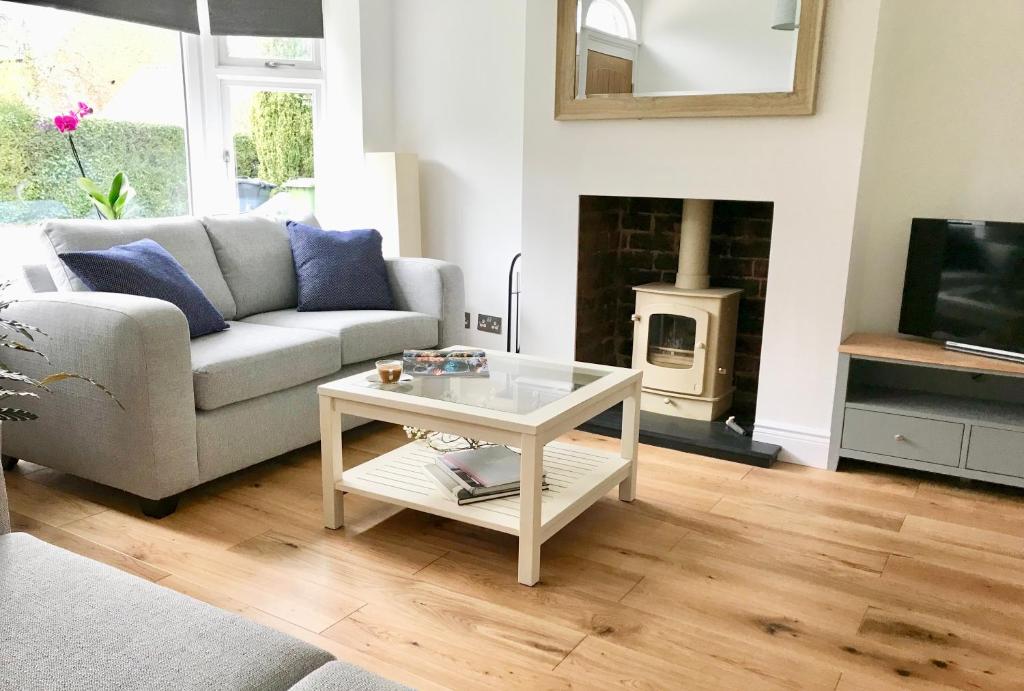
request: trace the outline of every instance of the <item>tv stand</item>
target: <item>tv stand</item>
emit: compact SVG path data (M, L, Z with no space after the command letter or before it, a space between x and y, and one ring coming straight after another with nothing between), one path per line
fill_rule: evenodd
M1024 363L1024 353L1018 353L968 344L951 341L945 341L945 348L952 351L971 354L1019 363Z
M888 334L853 334L841 346L828 468L835 470L841 458L849 458L1022 487L1024 486L1024 364L948 350L942 343Z

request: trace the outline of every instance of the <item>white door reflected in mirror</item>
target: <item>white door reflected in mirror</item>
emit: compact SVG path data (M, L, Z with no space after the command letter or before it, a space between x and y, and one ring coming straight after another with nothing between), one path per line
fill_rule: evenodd
M613 95L662 96L725 94L787 93L793 92L799 28L800 0L577 0L576 98L580 99Z

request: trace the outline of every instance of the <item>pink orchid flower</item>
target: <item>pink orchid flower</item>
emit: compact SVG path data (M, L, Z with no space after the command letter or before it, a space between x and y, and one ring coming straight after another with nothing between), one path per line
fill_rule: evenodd
M79 118L83 118L88 115L92 114L94 112L93 108L87 105L86 103L79 101L77 109L77 114Z
M79 116L72 112L67 114L60 114L54 117L53 121L55 126L60 133L67 133L74 132L77 128L80 120Z

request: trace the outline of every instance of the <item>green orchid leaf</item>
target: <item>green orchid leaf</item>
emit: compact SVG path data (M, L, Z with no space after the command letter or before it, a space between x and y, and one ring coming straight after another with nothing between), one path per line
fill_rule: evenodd
M0 408L0 422L18 422L29 421L38 419L37 415L31 412L24 410L12 408Z
M79 177L77 181L79 187L94 199L102 199L106 198L106 192L96 183L90 179L82 177Z
M104 393L110 398L123 410L125 410L123 405L111 391L91 378L76 374L67 372L61 372L43 377L39 383L42 388L46 388L51 384L70 379L83 381L92 385Z
M125 176L123 172L118 172L113 179L107 197L108 204L112 205L113 207L120 195L125 182Z

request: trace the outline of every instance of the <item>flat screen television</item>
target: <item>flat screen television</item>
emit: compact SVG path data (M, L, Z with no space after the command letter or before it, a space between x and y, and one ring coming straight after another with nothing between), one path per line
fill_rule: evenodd
M1005 359L1024 360L1024 223L927 219L913 219L900 323L901 333L945 341L947 347Z

